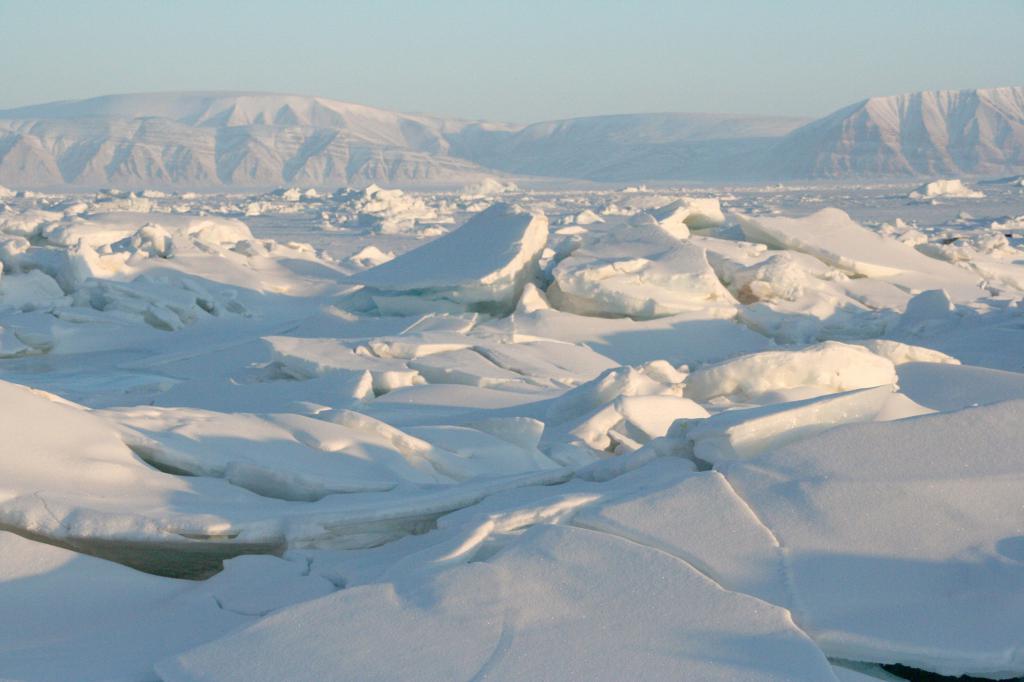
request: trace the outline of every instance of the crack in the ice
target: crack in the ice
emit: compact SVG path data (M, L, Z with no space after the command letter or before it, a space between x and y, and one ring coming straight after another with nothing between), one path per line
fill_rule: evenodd
M803 632L803 626L799 626L799 621L807 620L797 615L806 616L807 611L800 598L793 579L788 553L778 534L765 522L749 503L738 491L724 472L719 472L724 482L732 493L748 512L753 520L767 532L778 551L779 558L782 569L783 586L790 601L789 608L794 620Z
M40 503L46 512L60 528L63 528L70 536L71 532L71 528L60 518L53 512L46 501L41 494L42 491L35 491L33 495Z
M486 677L496 666L507 653L510 649L515 632L515 628L512 623L511 608L506 608L503 614L502 625L501 631L493 649L489 656L481 665L477 672L470 678L470 682L478 682Z
M605 527L590 526L573 518L569 520L568 525L590 532L600 533L658 553L671 558L676 561L681 562L712 582L718 587L724 591L742 594L746 594L726 587L713 575L708 567L695 564L695 558L682 557L654 544L649 544L641 540ZM756 598L751 595L746 595Z

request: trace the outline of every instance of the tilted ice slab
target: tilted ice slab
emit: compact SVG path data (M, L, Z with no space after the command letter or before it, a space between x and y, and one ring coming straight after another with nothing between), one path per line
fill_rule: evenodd
M720 282L708 263L704 249L687 241L680 241L647 215L645 219L622 225L574 252L559 263L552 272L554 282L547 292L550 300L559 309L584 315L619 316L647 319L720 306L735 314L735 300Z
M1024 671L1024 568L1024 537L1021 532L1021 491L1024 479L1019 446L1024 439L1024 401L1011 401L988 406L891 422L844 426L722 469L730 483L777 538L782 547L794 599L794 618L830 656L842 659L907 665L948 675L1021 675Z
M433 463L435 467L455 480L464 480L477 476L514 474L544 469L555 469L560 467L537 449L535 444L531 446L509 440L509 435L504 438L467 426L442 425L407 428L409 434L435 445L448 455L443 459L435 456Z
M366 477L380 472L382 463L403 467L411 460L424 472L437 471L429 457L456 457L369 417L343 410L333 415L334 424L293 415L279 416L276 423L247 422L245 415L214 415L214 420L180 427L163 435L174 451L153 439L134 446L164 472L148 464L124 442L122 428L81 407L6 382L0 383L0 402L8 406L0 416L0 424L9 435L0 453L0 527L159 573L196 576L214 572L223 558L251 552L275 553L289 545L346 547L374 545L422 529L442 514L473 504L493 493L513 487L561 482L571 474L551 468L508 476L481 477L456 485L406 486L399 492L334 494L315 502L290 501L278 497L313 498L335 485L363 488L388 481ZM271 457L257 445L259 438L270 436L293 453L291 458ZM192 472L236 477L243 488L219 477L173 475L177 468ZM226 445L234 440L238 448L217 449L218 427ZM254 445L246 449L237 429L246 430ZM168 411L163 415L187 416L188 411ZM332 450L348 451L334 462ZM451 481L439 473L423 478ZM278 495L270 498L252 490Z
M373 391L379 395L395 389L427 383L479 386L508 386L521 389L528 387L562 387L588 380L600 372L617 364L585 346L518 335L485 336L438 332L427 332L393 337L379 337L363 343L332 339L267 337L275 359L286 373L297 379L306 379L341 372L367 372L372 378Z
M978 276L966 270L924 255L897 240L886 238L861 226L839 209L827 208L803 218L736 216L747 239L774 246L808 253L850 274L885 280L912 292L944 288L955 301L970 301L985 295Z
M894 386L879 386L798 401L745 409L731 410L719 413L707 419L693 422L685 432L685 437L693 443L693 452L698 458L716 465L736 460L750 459L761 453L830 429L841 424L904 418L932 412L900 394L894 392Z
M265 496L288 500L317 500L329 494L390 490L403 481L418 483L452 482L429 464L434 450L429 444L410 437L400 439L296 414L260 415L237 413L230 414L185 408L135 407L104 411L104 415L131 430L123 435L133 449L156 467L193 476L222 477L234 484Z
M475 350L496 365L521 376L525 379L536 383L561 387L570 386L583 382L616 365L613 361L583 345L540 339L529 340L525 338L515 343L515 336L512 343L485 342L474 346Z
M328 580L307 573L305 565L267 556L244 557L227 562L225 570L205 583L147 575L127 567L0 531L0 636L0 674L27 681L60 680L92 681L150 679L153 663L250 624L269 611L332 593L335 588Z
M424 383L423 379L416 370L409 368L405 362L396 359L379 357L367 352L357 353L346 341L330 338L300 338L280 336L264 337L265 342L270 346L271 356L285 374L296 380L303 380L340 375L356 377L367 376L373 393L381 394L398 387Z
M862 347L834 341L828 341L798 350L786 351L767 351L745 355L694 371L686 380L685 395L699 401L724 396L754 397L767 392L806 387L829 393L897 383L896 371L892 362Z
M607 534L557 526L535 526L491 559L451 568L440 573L354 588L279 612L248 629L157 664L157 673L168 682L211 680L279 680L299 675L309 679L331 678L340 672L359 680L424 679L467 680L478 678L501 680L550 679L618 680L632 678L641 670L651 679L752 680L835 680L830 664L812 642L792 624L787 611L751 597L725 590L676 557Z
M734 321L734 311L724 308L714 308L648 320L635 320L627 318L600 318L551 309L540 309L532 312L518 311L508 320L499 321L519 333L583 344L622 364L640 364L653 358L665 359L676 364L715 362L740 353L749 353L767 348L771 344L765 337Z
M456 310L508 311L513 308L525 283L534 273L535 266L548 237L548 220L541 212L530 212L518 206L499 203L473 217L458 229L388 262L352 276L351 281L364 285L382 313L389 314L413 311Z

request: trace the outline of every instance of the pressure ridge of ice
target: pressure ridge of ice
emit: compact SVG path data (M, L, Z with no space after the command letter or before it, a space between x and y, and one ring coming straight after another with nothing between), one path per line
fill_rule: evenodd
M996 679L1024 676L1024 535L1019 494L1024 484L1024 206L1017 183L993 183L980 194L953 180L916 187L879 186L525 190L494 176L452 192L406 192L391 188L303 188L230 195L119 191L73 194L0 192L0 678L23 680L423 680L522 679L884 680L908 670Z

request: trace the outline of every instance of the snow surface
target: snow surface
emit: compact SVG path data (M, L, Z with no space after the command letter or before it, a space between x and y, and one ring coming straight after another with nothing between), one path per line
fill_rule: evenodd
M4 193L0 211L0 678L24 680L537 679L870 680L914 670L995 678L1024 675L1024 544L1020 513L1024 395L1024 205L1013 183L990 183L967 211L956 200L908 201L911 185L526 191L494 177L456 192L408 192L378 187L329 191L296 185L266 192L213 195L168 192ZM286 110L258 97L233 110L215 97L200 107L154 111L193 119L195 127L263 125L273 117L318 125L339 115L375 134L397 134L389 119L333 105Z

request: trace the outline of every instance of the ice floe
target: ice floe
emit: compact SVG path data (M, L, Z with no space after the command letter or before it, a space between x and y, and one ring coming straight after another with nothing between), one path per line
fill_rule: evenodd
M1022 675L1019 428L1024 414L1024 227L1018 186L991 182L965 213L956 196L907 201L911 185L712 188L522 189L501 178L452 191L294 187L216 195L133 189L69 194L19 192L0 195L0 613L0 679L311 679L638 678L862 680L930 672L996 677Z

